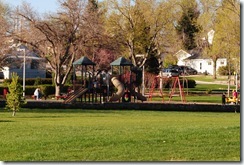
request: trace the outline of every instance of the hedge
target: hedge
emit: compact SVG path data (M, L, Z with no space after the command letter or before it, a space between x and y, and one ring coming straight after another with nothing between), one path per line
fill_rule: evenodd
M55 93L55 86L53 85L40 85L36 86L26 86L25 89L25 95L33 96L31 95L33 95L36 88L39 87L41 88L41 91L44 96L48 97L50 95L54 95ZM71 86L68 85L66 85L62 88L61 93L67 93L69 87ZM5 89L8 87L4 87L0 86L0 95L3 95L4 88Z
M33 86L34 84L34 86L37 85L47 84L52 85L53 83L52 78L27 78L25 81L26 86L31 85ZM12 80L10 79L4 79L3 83L6 84L12 83L11 82ZM19 82L21 85L23 81L24 80L20 78L18 82Z

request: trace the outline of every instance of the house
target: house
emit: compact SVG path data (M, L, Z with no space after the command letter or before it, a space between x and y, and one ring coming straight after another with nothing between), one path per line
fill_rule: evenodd
M176 56L178 60L177 65L182 65L189 66L197 70L199 74L200 73L206 73L212 75L213 75L213 60L209 58L205 57L202 56L201 52L197 51L194 52L194 51L189 52L189 53L183 50L179 50L175 55ZM219 58L216 63L216 71L217 71L219 67L228 65L227 64L227 59L225 58Z
M212 59L208 58L203 56L201 50L199 50L195 49L188 52L187 52L183 50L179 50L175 55L177 57L178 61L178 63L176 64L181 65L190 66L198 71L198 73L206 73L212 75L213 75L214 72L213 67L214 64ZM212 45L215 31L214 30L210 30L207 35L207 39L205 38L203 38L203 42L208 42L208 44ZM217 72L219 67L226 66L227 66L227 59L225 58L218 58L216 64L216 72Z
M36 77L42 78L46 78L46 64L44 59L39 57L34 51L29 50L26 46L22 45L18 45L15 49L11 49L13 50L8 54L5 54L4 61L5 66L3 66L2 73L3 71L4 79L8 79L11 78L11 74L14 72L17 73L18 76L22 78L24 74L24 62L25 64L25 78L38 78Z

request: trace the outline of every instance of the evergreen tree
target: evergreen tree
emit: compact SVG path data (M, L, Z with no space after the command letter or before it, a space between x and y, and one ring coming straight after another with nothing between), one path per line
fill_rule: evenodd
M197 47L196 40L196 34L200 32L201 30L201 26L197 24L197 19L199 16L200 12L193 6L194 7L190 7L186 8L183 12L182 16L176 27L176 29L182 40L184 48L187 50L189 50L193 49Z
M18 77L17 73L12 73L12 81L8 86L9 93L6 96L6 101L7 99L6 109L12 110L13 112L12 116L15 116L16 112L17 110L18 112L20 108L25 102L25 101L22 96L23 92L22 88L18 81L19 77Z
M150 52L147 54L149 54L147 59L145 63L145 68L147 72L154 74L159 74L159 69L160 65L158 59L160 58L157 55L157 50L155 49L147 51Z

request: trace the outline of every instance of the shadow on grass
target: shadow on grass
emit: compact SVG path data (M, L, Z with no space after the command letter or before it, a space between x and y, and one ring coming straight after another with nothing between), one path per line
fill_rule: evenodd
M13 122L15 121L7 120L0 120L0 124L2 122Z
M100 114L106 113L110 113L112 114L120 110L109 110L103 109L105 110L88 109L37 109L39 108L32 109L24 108L19 112L23 112L38 113L102 113Z

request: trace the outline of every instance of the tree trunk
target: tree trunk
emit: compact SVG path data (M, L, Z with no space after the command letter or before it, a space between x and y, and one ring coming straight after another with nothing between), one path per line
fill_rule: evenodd
M16 112L17 111L13 110L12 116L15 116Z
M59 85L55 85L55 96L60 96L61 90L61 86Z
M60 71L55 71L54 81L55 83L55 96L60 96L61 88L61 80Z
M217 79L216 68L217 59L214 59L213 62L213 79Z

